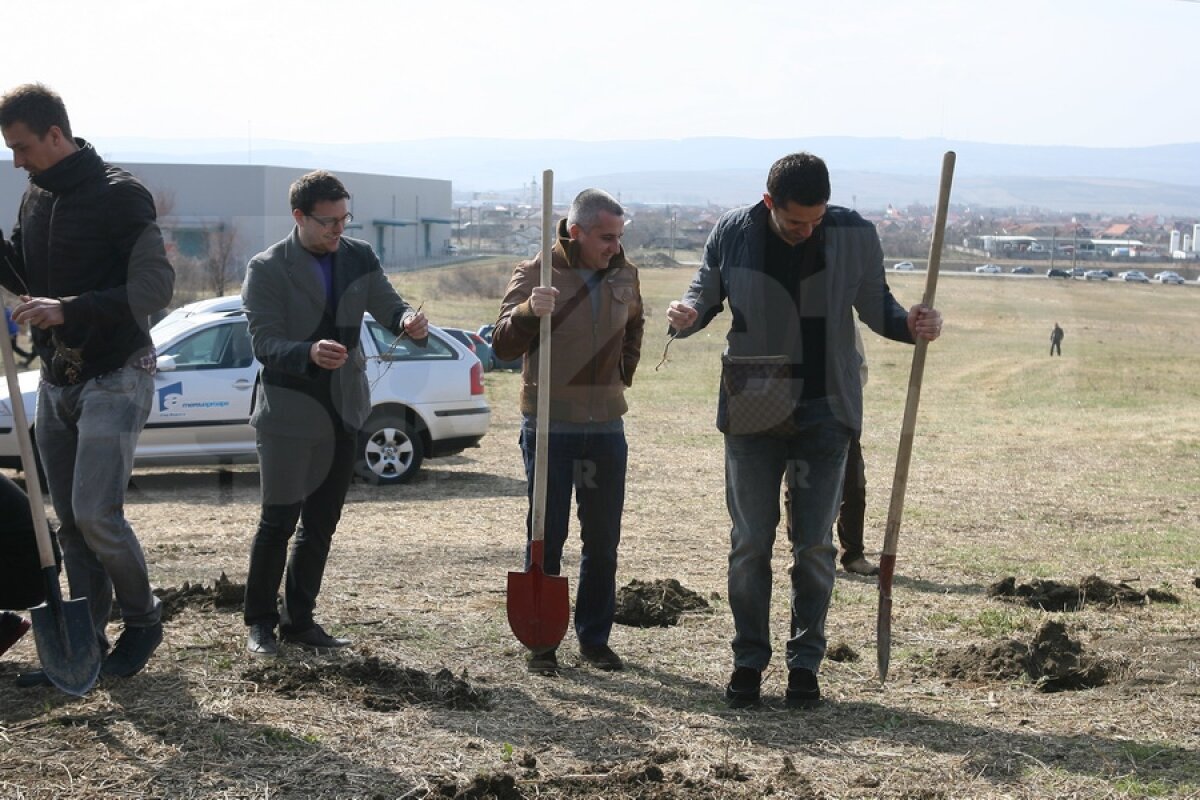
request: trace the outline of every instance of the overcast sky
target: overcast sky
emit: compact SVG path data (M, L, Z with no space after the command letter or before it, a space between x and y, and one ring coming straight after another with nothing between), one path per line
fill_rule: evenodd
M1122 147L1199 141L1200 87L1195 53L1200 39L1200 3L1195 0L856 0L850 3L764 0L549 2L542 0L263 0L201 0L197 2L60 0L6 18L0 58L4 87L39 79L64 95L77 134L101 143L105 137L277 139L337 143L453 136L603 140L721 136L769 138L833 135L955 139L981 142Z

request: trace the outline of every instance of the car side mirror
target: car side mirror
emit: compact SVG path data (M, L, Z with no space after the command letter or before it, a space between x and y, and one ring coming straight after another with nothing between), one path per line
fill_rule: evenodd
M159 355L156 360L156 367L159 372L173 372L176 368L176 358L172 355Z

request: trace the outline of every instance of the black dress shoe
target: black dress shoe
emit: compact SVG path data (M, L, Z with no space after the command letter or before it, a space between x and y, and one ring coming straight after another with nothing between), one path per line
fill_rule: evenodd
M247 641L247 650L252 656L269 657L278 655L278 644L274 626L267 623L250 624Z
M15 680L17 686L23 688L48 687L52 686L52 682L43 669L39 669L18 674Z
M311 649L317 650L336 649L346 647L352 642L348 639L333 637L323 630L320 625L315 624L310 628L299 632L285 631L281 634L283 641Z
M729 709L743 709L758 705L761 698L761 671L750 667L738 666L734 671L725 689L725 696Z
M606 644L601 645L580 645L580 654L584 660L600 670L607 671L620 671L624 669L623 660Z
M785 706L790 709L808 710L817 708L821 703L821 696L816 672L805 668L791 668L789 672L788 686L785 697Z

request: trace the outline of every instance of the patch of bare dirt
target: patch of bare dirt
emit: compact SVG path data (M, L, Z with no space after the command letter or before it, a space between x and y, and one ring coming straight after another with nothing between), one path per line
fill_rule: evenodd
M1011 639L984 647L973 645L961 650L939 652L935 658L935 669L943 676L963 680L992 681L1014 681L1026 676L1033 680L1038 691L1051 692L1095 688L1108 682L1113 667L1102 659L1084 653L1082 645L1071 639L1062 623L1048 620L1039 630L1030 644Z
M861 660L860 654L849 645L843 642L838 642L827 648L825 657L829 660L841 663L852 663Z
M1168 591L1153 588L1143 593L1123 582L1113 583L1093 575L1083 579L1077 584L1064 583L1053 580L1035 579L1026 584L1017 584L1015 577L1009 576L990 586L987 591L988 597L1014 602L1048 611L1077 611L1088 605L1111 607L1123 605L1145 605L1150 602L1169 603L1180 603L1178 596Z
M710 611L710 605L701 595L684 587L675 579L661 579L647 582L635 579L617 592L615 622L632 627L669 627L677 624L685 613Z
M245 591L245 584L232 582L223 571L211 586L186 582L180 587L156 588L154 592L162 602L162 621L169 621L186 608L194 608L205 611L220 610L240 610L243 604Z
M373 656L336 661L318 662L276 660L271 663L250 667L243 671L243 678L282 696L293 698L305 695L318 694L355 703L372 711L390 712L412 705L431 704L456 710L486 709L491 706L490 692L473 687L465 678L457 678L445 667L434 674L415 669L390 665Z

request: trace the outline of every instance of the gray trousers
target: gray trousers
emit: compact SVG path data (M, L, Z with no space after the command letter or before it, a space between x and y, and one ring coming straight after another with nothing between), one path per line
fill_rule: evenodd
M101 649L107 650L106 626L110 615L114 590L124 624L131 627L150 626L160 622L161 603L151 590L144 553L124 514L123 506L137 439L149 415L153 394L153 379L146 371L133 367L126 367L76 385L59 387L43 382L39 386L36 416L36 437L52 502L61 525L59 535L72 599L86 597Z

